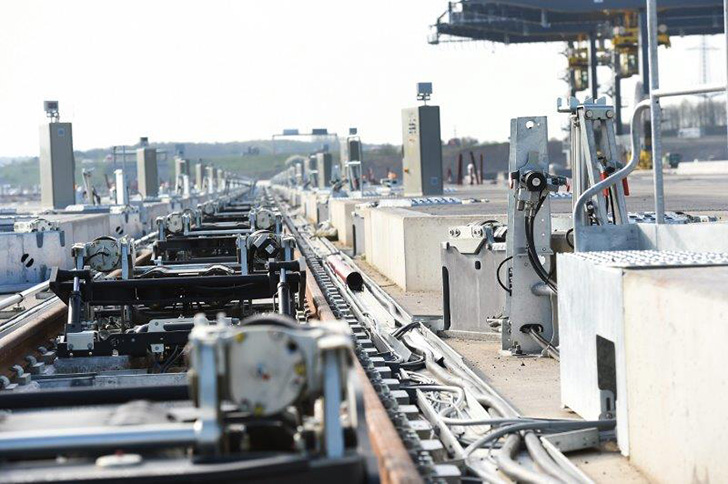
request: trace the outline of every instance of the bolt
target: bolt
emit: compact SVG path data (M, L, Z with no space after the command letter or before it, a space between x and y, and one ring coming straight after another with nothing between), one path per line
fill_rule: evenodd
M612 118L614 117L614 112L611 110L607 110L606 114L607 118L611 119Z
M587 119L591 119L593 116L593 112L591 110L587 110L585 114L585 115Z

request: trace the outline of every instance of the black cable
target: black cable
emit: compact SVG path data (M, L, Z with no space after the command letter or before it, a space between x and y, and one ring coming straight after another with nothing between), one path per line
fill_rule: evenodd
M550 279L549 275L543 267L535 250L535 244L533 232L534 229L533 224L533 219L530 217L526 217L525 222L526 227L527 251L529 259L535 271L541 280L557 294L556 283Z
M525 227L527 242L527 251L529 259L540 279L557 294L557 285L550 277L542 265L536 253L534 238L534 226L533 222L548 195L546 195L540 199L535 209L533 216L525 216Z
M569 246L573 249L575 248L574 243L569 240L569 235L573 233L574 232L574 228L570 228L566 233L566 241Z
M502 261L497 268L496 273L497 281L502 288L510 295L512 295L512 290L504 285L504 284L501 279L500 274L501 269L504 264L513 258L513 256L509 256Z
M425 357L421 356L417 357L420 358L413 361L402 362L399 366L404 369L415 371L422 369L426 366Z
M390 334L397 339L399 339L406 333L419 326L421 324L418 322L413 322L406 325L395 330Z

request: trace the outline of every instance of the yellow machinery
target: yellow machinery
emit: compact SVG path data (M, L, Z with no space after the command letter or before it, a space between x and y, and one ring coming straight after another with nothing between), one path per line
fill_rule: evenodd
M639 27L636 12L625 12L623 25L615 27L613 31L612 44L613 48L619 55L619 66L614 66L619 69L618 73L619 77L624 78L630 77L639 73ZM658 45L662 46L671 47L670 37L665 26L660 26L658 34Z

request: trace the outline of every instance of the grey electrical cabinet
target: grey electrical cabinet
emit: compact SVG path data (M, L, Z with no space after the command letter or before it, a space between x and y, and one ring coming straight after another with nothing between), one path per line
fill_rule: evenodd
M195 184L198 191L202 191L204 184L205 165L202 163L197 163L195 166Z
M318 182L318 187L323 189L330 186L332 171L332 157L331 153L317 153L316 158L316 166Z
M145 147L137 149L137 162L138 190L143 199L154 198L158 196L159 183L156 148Z
M206 166L205 168L207 184L207 193L210 194L215 192L216 169L211 166Z
M443 194L442 159L442 149L440 131L440 112L438 106L424 106L402 109L403 141L403 183L405 196L430 196Z
M72 128L72 123L51 122L40 126L40 161L41 201L43 207L58 209L66 207L75 203L75 163L73 151Z
M175 179L177 180L182 175L190 175L189 164L188 160L181 158L175 158L174 163L175 161Z
M349 139L347 143L348 145L348 161L362 161L362 148L361 141L357 139Z
M225 190L226 182L226 172L222 169L218 169L217 173L217 177L216 184L218 191L223 191Z

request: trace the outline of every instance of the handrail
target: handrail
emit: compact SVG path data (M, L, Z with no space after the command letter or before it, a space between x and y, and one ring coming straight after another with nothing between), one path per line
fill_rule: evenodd
M663 97L670 97L686 95L694 95L726 91L726 85L713 84L715 85L700 85L696 87L675 90L659 89L653 90L651 93L652 96L660 98Z
M646 99L637 104L632 115L631 124L631 159L625 166L605 179L593 185L584 192L583 192L574 205L573 213L575 245L577 247L579 228L583 225L581 216L586 202L604 189L611 187L625 178L636 168L639 162L641 130L639 128L639 116L646 110L650 108L650 100Z
M625 178L637 167L639 161L640 141L639 116L652 105L649 98L642 101L635 106L631 121L631 160L621 169L610 176L587 189L579 198L574 205L573 211L575 246L578 247L579 228L583 225L582 212L587 201L602 190L612 187ZM656 89L651 92L651 96L658 98L701 94L726 91L726 85L705 85L689 88L673 90L663 89Z

